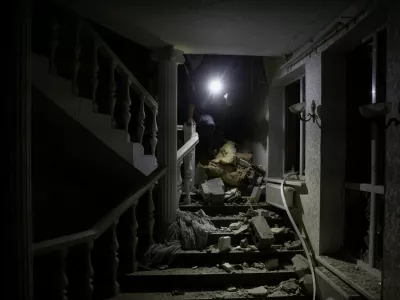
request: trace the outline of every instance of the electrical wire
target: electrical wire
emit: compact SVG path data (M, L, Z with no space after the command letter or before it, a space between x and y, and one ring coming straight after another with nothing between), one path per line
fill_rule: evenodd
M281 184L281 188L280 189L282 201L288 216L300 240L307 257L310 266L312 278L313 286L313 300L316 300L316 281L313 263L312 261L310 252L301 233L292 216L288 207L285 195L284 188L285 183L288 178L293 175L297 175L294 173L292 173L285 176Z

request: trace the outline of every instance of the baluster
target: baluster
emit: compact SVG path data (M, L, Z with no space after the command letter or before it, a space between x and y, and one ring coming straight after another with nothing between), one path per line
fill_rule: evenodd
M182 193L182 183L181 168L183 161L184 160L181 160L177 162L177 199L178 205L180 200Z
M131 79L128 74L125 74L125 79L124 77L125 85L125 97L122 99L120 107L120 113L121 121L120 119L121 129L128 130L128 128L131 116L130 111L131 102L130 91Z
M119 261L118 254L119 244L118 244L116 228L117 228L118 220L117 220L106 230L101 238L103 242L98 246L102 248L98 250L101 251L99 256L96 261L97 264L102 264L98 268L98 274L96 269L94 274L97 279L95 282L95 298L100 296L104 298L110 298L116 296L119 292L119 284L117 280L117 274Z
M153 184L149 190L148 192L147 205L147 226L148 242L148 246L150 246L154 244L154 227L155 223L154 212L155 208L154 203L154 199L153 195L155 184Z
M75 252L69 264L71 265L70 268L73 275L70 276L70 281L69 294L71 299L88 300L92 300L93 290L93 273L94 275L91 259L91 253L93 246L93 241L80 245L75 248L70 252Z
M191 202L191 198L190 194L192 189L193 181L193 169L194 171L192 156L193 158L194 149L188 153L184 159L184 191L186 194L184 201L185 204L190 204Z
M48 290L51 299L60 300L68 300L67 293L68 280L66 275L65 262L66 256L68 252L67 248L54 253L54 260L49 266L54 269L54 274L52 271L52 276L49 277L51 281L49 285Z
M137 220L136 213L137 201L121 216L121 224L119 228L119 231L121 243L121 262L120 275L124 276L129 273L137 271L137 258L136 254L137 252L138 238L137 233L139 225Z
M156 154L156 148L158 140L157 137L158 128L157 121L158 110L157 109L153 109L152 120L151 134L150 138L151 154L154 155Z
M93 39L92 58L92 71L91 88L92 88L91 92L91 96L93 103L93 111L95 112L99 112L99 109L98 104L96 99L96 95L98 84L98 79L97 74L99 69L98 60L98 53L99 43L97 39Z
M145 130L144 122L145 118L145 106L144 108L145 97L143 94L140 98L140 105L138 113L137 128L137 135L138 143L142 144L143 139L143 135Z
M111 58L109 61L109 80L108 93L109 91L108 100L108 109L107 113L111 115L113 121L114 117L114 111L116 100L115 96L116 94L115 72L115 61Z
M137 235L138 225L136 212L137 202L135 202L132 206L132 216L131 231L132 237L131 235L132 241L132 247L133 253L132 258L133 268L133 272L136 272L138 267L137 256L137 251L138 239Z
M57 68L55 62L56 51L59 43L58 36L59 25L55 12L52 17L51 25L50 42L50 47L49 68L49 72L53 74L57 74Z
M73 95L78 96L79 92L77 80L80 67L80 61L79 61L81 49L80 42L80 38L81 20L78 20L76 25L75 40L73 63L73 74L72 87L72 91Z

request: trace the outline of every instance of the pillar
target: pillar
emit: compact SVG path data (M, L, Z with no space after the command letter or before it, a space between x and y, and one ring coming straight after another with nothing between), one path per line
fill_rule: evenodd
M2 34L3 54L2 73L5 77L2 81L2 97L0 113L0 130L2 154L0 158L0 178L2 178L0 185L0 209L1 229L0 234L1 254L0 271L2 279L2 287L0 291L0 299L32 300L32 257L31 244L32 240L31 205L31 79L30 63L31 55L31 47L30 0L16 0L8 3L7 12L2 19L3 30Z
M157 214L158 218L157 223L159 237L164 236L170 224L176 220L177 204L177 110L177 87L178 83L177 72L177 65L184 62L183 53L171 47L165 47L154 51L153 57L158 63L158 96L159 112L158 117L159 137L157 158L160 165L165 165L167 169L165 174L160 181L160 192L158 210Z

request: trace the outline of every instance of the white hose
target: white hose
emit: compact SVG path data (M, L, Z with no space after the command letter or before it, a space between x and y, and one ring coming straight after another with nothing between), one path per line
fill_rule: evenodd
M300 240L307 257L310 266L313 284L313 300L317 299L316 298L316 280L314 271L314 267L312 261L310 253L306 244L292 216L288 207L285 195L284 188L285 183L288 177L295 174L287 174L282 182L280 191L281 191L282 202L283 202L285 209L290 220Z

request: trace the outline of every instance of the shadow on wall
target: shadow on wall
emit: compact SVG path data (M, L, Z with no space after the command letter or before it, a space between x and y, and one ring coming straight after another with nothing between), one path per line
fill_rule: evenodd
M269 133L269 127L267 117L267 111L268 107L266 99L269 92L268 81L264 67L262 57L257 57L253 59L252 64L251 101L251 113L253 117L251 120L252 124L251 128L253 128L251 137L254 142L262 145L264 149L267 149L267 137Z

